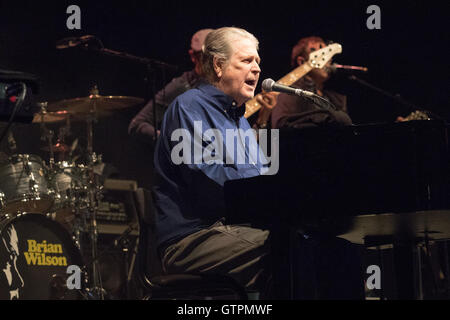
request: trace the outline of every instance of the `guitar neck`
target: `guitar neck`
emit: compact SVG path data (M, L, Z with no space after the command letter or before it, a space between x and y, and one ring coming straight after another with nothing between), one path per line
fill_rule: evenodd
M294 83L305 75L314 68L308 64L310 63L305 63L293 70L276 82L288 86ZM257 102L256 98L260 93L250 100L246 102L246 110L244 116L246 118L248 118L259 110L263 106ZM275 94L277 95L280 93L276 92Z

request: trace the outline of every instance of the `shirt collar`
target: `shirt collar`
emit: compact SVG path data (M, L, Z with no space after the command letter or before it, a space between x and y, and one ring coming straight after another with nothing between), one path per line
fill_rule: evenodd
M239 120L245 113L245 102L242 106L237 106L237 105L233 98L214 86L208 83L201 83L197 88L212 97L216 100L218 104L222 109L227 114L234 120Z

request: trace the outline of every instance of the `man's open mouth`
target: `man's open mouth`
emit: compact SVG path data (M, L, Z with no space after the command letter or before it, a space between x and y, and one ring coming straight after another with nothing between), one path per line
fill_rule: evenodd
M246 80L245 83L250 86L254 87L256 86L256 82L258 81L254 80Z

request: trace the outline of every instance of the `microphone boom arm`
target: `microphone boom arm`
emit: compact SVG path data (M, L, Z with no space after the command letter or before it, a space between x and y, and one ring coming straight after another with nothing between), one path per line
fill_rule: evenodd
M105 48L101 40L93 35L86 35L79 37L71 37L60 40L56 44L56 49L65 49L67 48L81 46L83 49L88 50L96 51L103 54L107 55L121 58L147 65L152 65L168 69L172 69L176 70L178 67L164 62L153 59L140 57L127 53L113 50ZM95 43L95 45L91 44Z
M98 49L94 49L94 51L97 51L103 54L133 61L143 64L150 65L156 65L160 67L177 70L176 69L179 67L164 62L153 59L140 57L127 53L113 50L105 48L102 48Z

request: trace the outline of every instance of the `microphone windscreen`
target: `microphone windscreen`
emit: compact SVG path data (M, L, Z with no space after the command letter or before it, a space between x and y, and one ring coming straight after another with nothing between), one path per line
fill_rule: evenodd
M274 85L275 81L269 78L267 79L265 79L262 83L262 87L264 91L268 92L272 91L273 83Z

